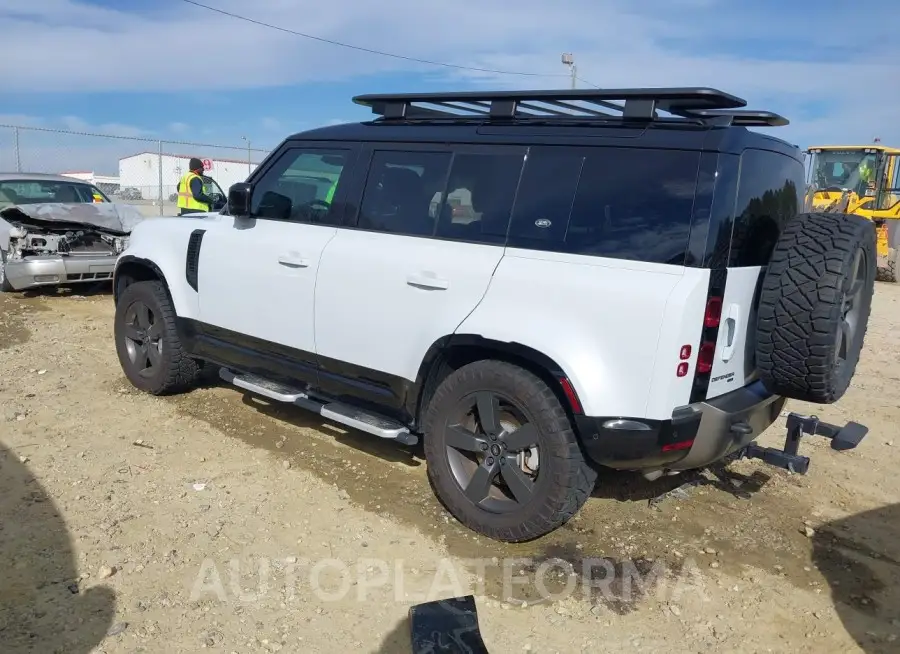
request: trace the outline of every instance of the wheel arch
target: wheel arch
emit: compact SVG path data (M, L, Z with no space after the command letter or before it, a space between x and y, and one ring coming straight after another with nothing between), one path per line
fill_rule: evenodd
M145 281L161 281L167 292L171 296L166 278L159 266L147 259L130 255L125 255L119 259L116 266L113 279L113 299L115 305L124 290L132 284Z
M449 374L465 365L483 360L498 360L517 365L536 375L551 388L570 417L582 414L582 406L574 387L562 366L546 354L521 343L500 341L473 334L455 334L440 338L431 345L420 366L415 386L418 391L410 396L407 410L414 416L416 428L421 426L424 414L431 398L439 385Z

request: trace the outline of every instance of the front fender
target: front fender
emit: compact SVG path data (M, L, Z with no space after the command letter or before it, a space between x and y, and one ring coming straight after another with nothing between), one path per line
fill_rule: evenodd
M198 229L206 229L215 225L215 218L206 219L188 218L155 218L140 223L132 230L128 247L122 252L117 261L115 275L117 281L122 272L133 266L139 266L151 270L166 284L176 312L178 316L188 318L199 318L199 295L189 284L186 275L186 258L188 241L192 232Z

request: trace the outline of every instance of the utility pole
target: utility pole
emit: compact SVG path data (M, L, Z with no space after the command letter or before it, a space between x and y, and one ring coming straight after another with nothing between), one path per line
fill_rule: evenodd
M577 68L574 62L574 56L570 53L563 53L561 57L562 63L568 67L569 67L571 76L571 87L573 90L577 88Z
M14 131L14 145L16 168L16 172L21 172L21 160L20 156L19 135L19 128L15 126Z
M251 152L251 141L245 136L240 137L247 142L247 154L248 174L248 178L252 171Z

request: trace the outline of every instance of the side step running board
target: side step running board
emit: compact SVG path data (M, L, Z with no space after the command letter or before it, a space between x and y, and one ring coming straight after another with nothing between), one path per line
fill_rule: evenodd
M850 422L841 427L820 421L816 416L805 416L791 412L787 418L787 432L784 448L780 450L751 443L743 450L741 458L759 459L768 464L800 474L806 474L810 465L810 458L798 454L800 442L804 435L817 435L830 439L832 449L840 451L854 449L868 433L868 428L856 422Z
M408 428L400 423L385 417L363 411L339 402L324 402L311 397L303 391L256 375L234 372L225 368L220 368L219 375L225 381L243 389L279 402L292 404L317 413L322 417L378 437L397 441L406 445L414 445L418 443L418 437L410 432Z

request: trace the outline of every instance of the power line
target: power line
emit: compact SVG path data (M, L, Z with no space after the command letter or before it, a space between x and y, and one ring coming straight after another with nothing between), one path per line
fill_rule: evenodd
M567 75L501 70L460 65L423 59L376 50L304 33L268 23L203 4L194 0L181 0L188 4L242 21L304 38L339 47L416 63L468 71L505 75L529 77L567 77Z
M601 89L602 87L596 85L576 75L576 79L589 86L595 89Z

